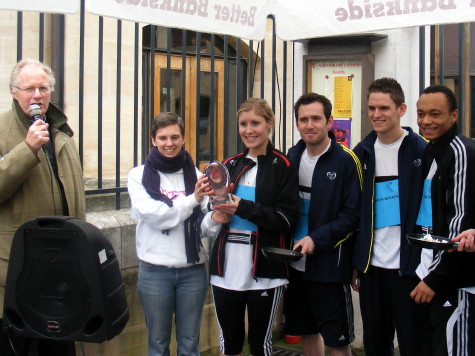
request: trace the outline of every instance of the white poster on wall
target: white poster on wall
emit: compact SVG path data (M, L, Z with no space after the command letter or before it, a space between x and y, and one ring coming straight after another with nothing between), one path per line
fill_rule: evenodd
M332 130L339 141L341 143L348 147L353 148L355 144L359 142L361 138L361 120L366 118L361 118L361 96L362 74L362 61L359 59L338 59L315 60L311 60L311 91L324 95L332 102L332 115L334 118L334 123Z

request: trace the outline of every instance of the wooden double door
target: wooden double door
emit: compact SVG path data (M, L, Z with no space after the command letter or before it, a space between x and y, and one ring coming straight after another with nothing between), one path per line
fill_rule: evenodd
M214 59L214 74L211 73L211 60L206 58L200 58L199 74L195 57L186 57L185 67L181 56L170 55L170 85L168 91L167 84L167 54L155 54L154 117L161 111L167 111L167 101L169 96L170 104L169 111L176 112L185 122L185 147L194 159L197 166L202 170L211 161L222 161L224 152L224 60ZM214 90L212 90L211 77L214 76ZM197 100L199 100L199 114L197 110ZM185 103L182 113L182 99ZM184 98L181 97L184 91ZM183 92L183 84L185 87Z

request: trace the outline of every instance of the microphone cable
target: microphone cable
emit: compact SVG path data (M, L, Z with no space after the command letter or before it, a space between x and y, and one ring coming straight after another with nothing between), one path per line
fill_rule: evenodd
M44 152L47 162L46 161L49 170L50 176L50 187L53 204L54 211L54 215L58 215L57 213L55 199L54 193L53 178L54 174L51 163L49 158L49 154L46 151L45 147L43 146L42 148ZM53 156L55 154L54 151L52 152ZM49 147L53 148L53 144ZM50 136L50 141L51 139L51 134Z
M49 149L45 147L45 144L41 146L46 159L48 168L50 175L50 189L53 203L54 215L57 215L56 205L54 193L53 178L54 174L50 160L49 155ZM30 107L30 114L34 121L41 120L43 121L40 116L40 109L38 105L32 104ZM52 150L51 154L53 155L55 154L54 149L54 144L50 143L49 148ZM51 142L52 138L52 134L48 128L49 138ZM46 116L44 122L47 123Z
M15 356L20 356L17 351L14 345L14 343L12 339L12 335L11 326L10 324L7 328L7 335L8 339L11 349L13 352Z

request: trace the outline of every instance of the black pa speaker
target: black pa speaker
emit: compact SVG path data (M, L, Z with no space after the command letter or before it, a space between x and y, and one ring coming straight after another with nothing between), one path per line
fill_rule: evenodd
M91 342L100 342L111 339L122 331L129 319L129 315L124 286L117 258L111 244L98 228L84 221L75 218L59 216L45 216L27 222L19 227L13 238L7 277L4 305L4 319L3 326L10 328L16 333L28 337Z

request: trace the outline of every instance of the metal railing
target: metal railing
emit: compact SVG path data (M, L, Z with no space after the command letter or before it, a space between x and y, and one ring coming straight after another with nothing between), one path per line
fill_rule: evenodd
M79 47L75 58L65 54L65 35L74 30L68 25L69 15L38 14L38 60L47 62L52 68L57 79L57 84L50 100L62 110L69 104L65 100L65 66L72 65L67 61L74 60L78 73L77 91L78 117L78 150L83 165L87 163L85 142L97 140L97 159L95 177L86 177L94 183L87 184L86 195L115 194L115 209L121 209L121 194L127 191L123 169L121 152L122 140L121 133L125 129L133 131L133 137L130 143L133 158L129 168L142 163L148 151L149 143L149 124L153 115L154 105L154 53L164 53L168 56L167 88L170 89L170 57L178 52L171 47L171 29L167 30L167 47L164 49L155 47L157 27L134 23L133 40L134 45L133 68L133 78L125 78L122 69L123 42L131 38L124 38L123 21L107 19L108 23L116 21L116 60L114 64L105 62L105 18L85 13L84 0L79 11ZM240 39L227 36L209 35L182 30L183 45L181 52L184 68L186 56L194 56L199 72L200 58L207 58L211 60L211 73L214 73L214 64L217 59L224 61L224 73L225 83L223 96L224 106L224 151L225 157L240 150L238 132L230 124L239 105L248 97L255 95L267 98L272 108L280 118L281 129L274 134L274 139L280 147L285 149L286 143L287 101L292 99L287 96L288 78L288 44L284 42L283 53L277 53L277 41L274 26L271 38L272 48L270 55L266 53L265 40L244 42ZM115 138L114 147L108 146L108 154L113 148L115 160L115 171L112 179L104 177L104 123L106 119L103 102L107 99L104 92L104 66L115 66L115 94L116 109L114 121ZM91 46L91 41L95 41L97 48L97 137L91 137L85 128L86 114L89 110L85 94L86 45ZM124 81L128 83L133 82L133 118L125 128L121 110L122 88ZM23 21L24 13L17 12L17 61L24 57L23 36L28 29ZM96 18L98 30L96 39L87 38L86 29L86 17ZM201 40L204 35L211 36L210 52L202 53ZM200 113L200 101L197 97L195 108L187 108L182 99L182 113L188 109ZM194 38L196 46L193 52L185 46L187 36ZM150 44L140 43L145 31L150 31ZM215 158L215 142L210 142L210 161ZM215 53L217 38L222 42L222 53ZM283 91L280 88L278 72L283 70ZM198 152L200 137L196 129L196 152ZM167 110L170 110L170 90L167 90ZM260 88L255 84L256 74L260 74ZM214 93L216 84L211 76L211 92ZM268 75L272 78L270 86L264 85ZM51 43L51 53L46 53L46 43ZM214 105L210 106L210 116L215 117ZM195 86L200 88L199 74ZM282 68L277 68L277 62L283 62ZM209 129L214 133L215 128L212 124ZM271 57L270 65L267 60L267 56ZM106 120L111 121L110 115ZM199 89L195 92L200 95Z
M293 63L287 50L293 45L276 38L275 25L266 40L247 42L233 37L204 34L183 30L173 30L181 31L182 45L180 50L172 47L172 28L166 30L166 48L156 46L157 27L137 23L133 24L133 31L123 32L123 21L107 19L109 25L115 21L116 39L115 63L105 62L105 18L85 13L84 0L82 0L79 16L79 37L78 60L65 55L65 34L73 30L69 27L65 15L52 15L38 14L38 58L41 62L48 58L57 78L56 90L52 95L52 101L62 109L68 104L64 98L65 78L65 67L71 59L77 60L78 80L78 145L81 162L85 165L85 142L97 139L97 167L95 171L94 186L88 186L86 195L115 194L115 209L121 208L121 193L126 192L122 152L123 140L121 134L125 129L133 132L132 138L127 145L132 147L129 169L143 162L149 147L149 125L154 109L155 53L164 53L167 57L167 93L166 108L170 111L170 60L172 55L182 55L182 67L186 68L186 57L193 56L199 69L201 58L211 59L211 72L213 73L216 59L224 61L224 155L228 156L239 150L239 137L231 124L235 111L247 97L259 96L268 100L278 119L278 126L273 138L279 148L285 150L287 145L286 130L292 97L288 96L288 84L294 86L293 78L288 77L289 67L292 72ZM97 137L91 137L85 129L85 114L89 112L85 98L86 45L97 45ZM116 109L114 119L115 140L113 144L115 163L113 179L104 177L104 136L109 129L104 129L104 120L112 118L104 113L104 101L109 100L114 96ZM462 41L467 35L467 25L460 24L459 36L460 40L459 50L460 112L470 115L470 86L466 87L470 76L466 61L462 63L462 59L467 57L470 66L470 52ZM123 82L132 83L133 118L125 128L121 104ZM124 77L122 58L124 53L123 42L133 41L133 78ZM23 20L23 13L18 11L16 32L17 60L23 58L25 32L27 28ZM115 93L104 94L104 67L115 67ZM437 54L433 44L430 57L439 57L438 70L432 69L432 76L444 79L444 51L439 50ZM86 36L86 16L98 23L97 39ZM421 87L424 82L425 44L421 39L420 63ZM200 101L197 96L195 108L186 107L185 99L181 101L181 111L194 110L195 114L200 112ZM215 159L216 143L210 142L209 160ZM202 54L202 41L204 37L209 38L209 48ZM475 125L469 120L463 122L466 131ZM188 38L193 38L195 46L191 51L187 43ZM211 93L215 92L216 84L211 75ZM198 132L194 143L198 152L200 137ZM209 116L214 117L216 113L212 104ZM46 52L46 43L51 43L51 53ZM195 85L199 89L201 84L198 74ZM439 45L443 46L444 36L439 36ZM270 42L270 54L266 50L266 41ZM145 44L143 38L148 36L151 40ZM259 79L260 87L256 86L256 75ZM423 39L425 31L421 28L420 34ZM183 90L187 78L183 76ZM214 133L215 128L212 124L209 129ZM219 54L215 51L218 47L222 49ZM186 98L184 91L181 98ZM109 144L107 152L111 149Z

